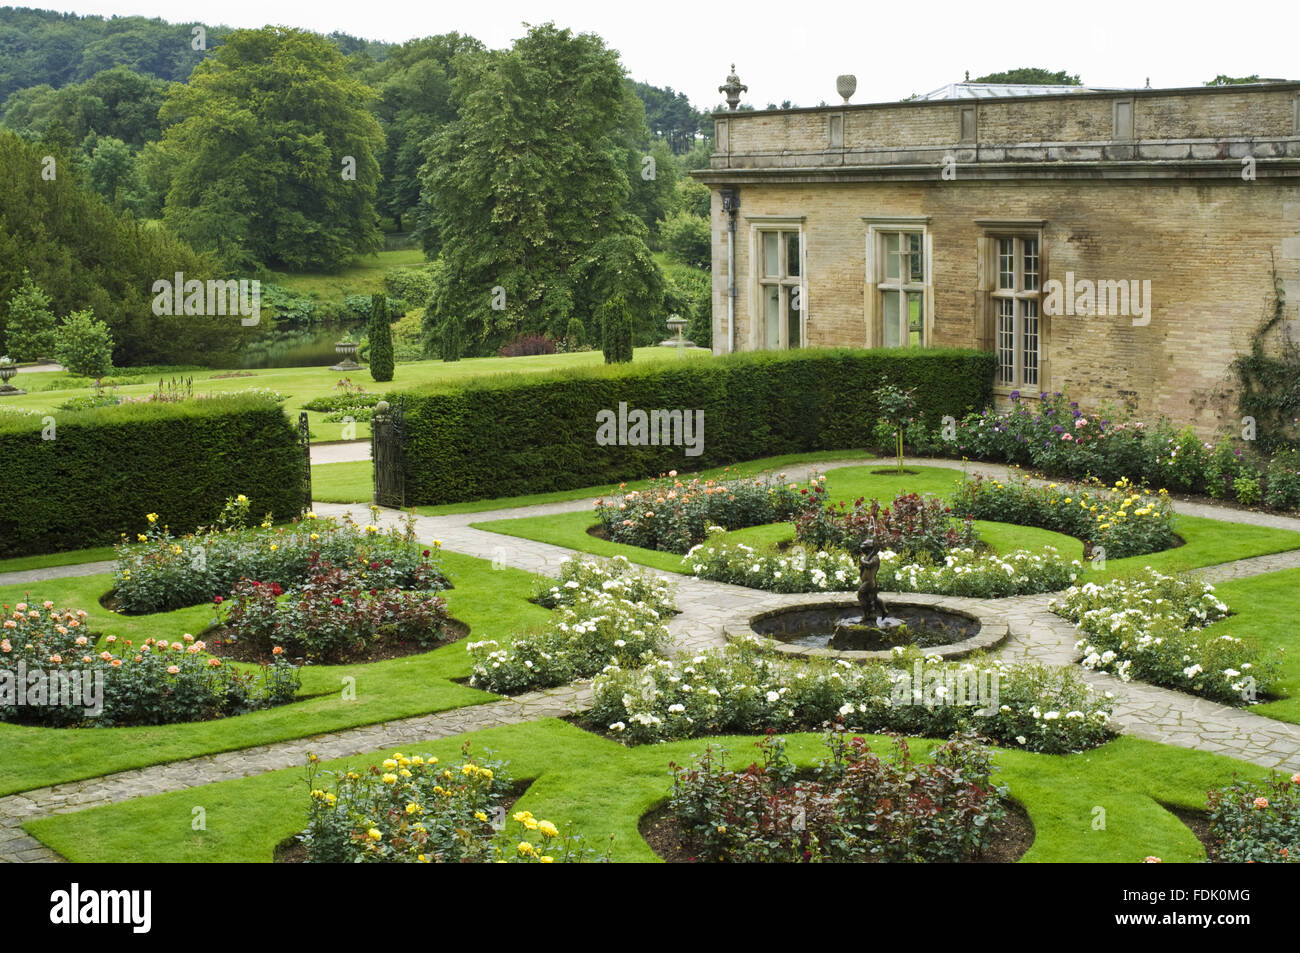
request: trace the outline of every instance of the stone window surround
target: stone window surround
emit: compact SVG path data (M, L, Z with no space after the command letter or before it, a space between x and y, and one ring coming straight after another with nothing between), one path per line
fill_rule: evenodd
M1032 386L1032 394L1018 384L1007 385L994 381L995 397L1009 397L1012 391L1020 390L1023 397L1037 399L1039 392L1050 392L1051 371L1049 357L1052 319L1045 313L1041 303L1043 290L1049 277L1049 257L1045 234L1046 221L1039 219L977 219L974 223L981 231L978 250L979 292L977 296L977 338L982 349L996 352L996 310L993 292L997 288L998 266L996 240L1000 238L1037 238L1039 254L1039 301L1038 330L1039 342L1038 383Z
M810 312L807 279L807 257L805 227L806 215L751 215L742 216L749 225L749 275L748 288L749 350L766 350L759 311L762 300L760 275L761 249L761 237L764 232L775 231L797 231L799 236L800 259L799 266L800 336L799 348L808 346L808 317Z
M864 304L865 346L869 348L883 347L883 311L877 277L882 271L879 262L882 233L904 231L921 232L924 263L923 329L922 334L923 344L933 341L934 325L933 246L929 216L861 216L866 228L865 245Z

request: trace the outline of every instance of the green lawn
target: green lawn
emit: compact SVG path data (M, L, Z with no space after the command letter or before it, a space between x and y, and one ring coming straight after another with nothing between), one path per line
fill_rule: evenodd
M1300 632L1296 625L1297 592L1300 588L1300 570L1286 570L1219 584L1215 586L1217 595L1236 613L1206 629L1208 634L1225 634L1255 642L1267 653L1282 651L1280 677L1269 693L1279 698L1248 709L1253 713L1300 725Z
M116 559L113 546L103 546L79 550L71 550L56 553L17 557L0 560L0 573L5 573L41 569L92 562L96 562Z
M1030 812L1036 838L1024 862L1136 862L1152 854L1170 863L1203 860L1203 850L1191 831L1161 805L1202 808L1207 789L1229 783L1235 770L1247 776L1264 776L1261 768L1221 756L1122 737L1098 749L1065 757L998 749L995 758L1010 794ZM23 827L70 860L82 862L270 862L275 845L304 827L308 794L302 769L288 769L36 820ZM464 742L507 762L513 778L533 781L515 807L572 829L602 851L612 835L612 860L632 862L658 860L638 834L638 819L667 797L670 761L685 762L705 747L702 739L629 749L556 719L493 728L401 749L405 755L428 754L454 761ZM825 755L820 734L787 735L790 759L807 766ZM393 753L393 749L326 763L331 771L372 765ZM752 737L712 739L734 751L733 764L750 757ZM195 806L204 808L207 830L196 831L190 826ZM888 739L870 736L877 751L888 751ZM916 754L927 754L932 744L917 743Z
M500 697L452 682L471 673L471 661L462 641L423 654L367 664L304 667L300 702L232 718L153 727L54 729L0 723L0 796L31 788L71 781L118 771L486 702ZM538 577L512 569L493 570L489 562L446 552L443 561L455 588L446 593L450 614L469 625L472 638L503 637L546 618L547 611L528 601ZM144 616L121 616L101 608L97 600L111 585L110 574L53 581L25 587L0 588L0 603L52 599L59 607L84 608L89 614L89 629L136 640L149 637L177 639L183 632L199 633L212 619L212 609L206 605ZM341 690L345 676L355 678L356 700L343 700Z
M371 503L374 495L372 460L360 461L313 465L311 470L312 482L312 496L314 501L337 503Z
M318 300L338 302L350 295L369 294L385 291L384 273L391 268L420 268L427 264L421 248L387 250L358 259L351 265L335 273L314 273L272 272L269 282L280 285L300 294L306 294Z

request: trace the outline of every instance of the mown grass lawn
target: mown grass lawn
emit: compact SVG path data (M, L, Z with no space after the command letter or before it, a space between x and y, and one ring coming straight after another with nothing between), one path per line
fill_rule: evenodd
M1088 565L1089 578L1095 581L1124 577L1149 565L1164 572L1177 572L1234 560L1300 548L1300 533L1250 525L1183 515L1175 517L1174 528L1185 544L1162 552L1108 561L1105 565ZM663 571L682 571L681 556L603 540L587 532L598 521L592 512L585 511L474 522L474 528L560 545L601 556L625 555L631 561ZM827 498L832 502L863 497L888 501L901 492L932 493L947 497L963 477L945 467L919 467L914 475L906 476L880 472L880 465L839 467L827 471ZM997 552L1054 545L1069 558L1082 558L1082 542L1058 533L1011 524L975 521L982 538ZM794 537L791 523L731 532L723 540L771 548ZM782 461L768 471L796 461Z
M471 662L463 640L419 655L365 664L303 667L299 702L234 717L210 721L147 727L56 729L0 723L0 795L135 768L492 701L500 697L452 682L471 673ZM472 638L500 638L547 619L548 611L528 601L539 578L514 569L493 570L490 562L445 552L443 562L455 588L445 593L451 615L470 626ZM97 600L111 588L111 575L97 575L0 589L0 603L51 600L59 607L84 608L89 614L89 630L136 640L166 637L174 641L186 632L198 634L214 617L208 605L143 616L124 616L102 609ZM343 698L344 678L355 679L355 701Z
M995 760L1012 797L1026 807L1035 827L1035 840L1022 862L1138 862L1151 854L1171 863L1203 860L1203 849L1189 829L1162 805L1202 809L1206 790L1229 783L1235 770L1248 777L1264 776L1264 769L1225 757L1122 736L1100 748L1066 757L997 749ZM507 761L512 778L533 780L516 807L571 829L617 862L654 862L658 859L638 834L638 819L666 799L670 786L668 762L686 763L710 742L731 750L730 764L743 765L751 758L753 737L724 737L627 748L562 721L547 719L493 728L401 749L405 755L431 755L453 762L467 740L473 753ZM288 769L31 821L24 828L70 860L84 862L270 862L276 844L301 830L306 821L307 789L303 769ZM820 734L787 734L789 756L797 764L810 766L826 754ZM366 767L395 752L391 749L325 763L328 770ZM206 830L192 830L195 806L204 808ZM867 736L876 752L887 753L890 746L887 738ZM927 755L933 743L917 742L912 746L917 755Z
M1293 569L1222 583L1216 586L1216 593L1235 613L1206 628L1206 636L1224 634L1254 642L1268 655L1280 652L1280 676L1268 693L1277 699L1249 708L1252 713L1300 725L1300 630L1297 626L1297 593L1300 589L1300 569Z

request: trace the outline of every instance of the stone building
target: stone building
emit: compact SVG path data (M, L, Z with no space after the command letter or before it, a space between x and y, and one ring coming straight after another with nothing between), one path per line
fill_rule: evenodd
M947 99L716 113L711 168L692 173L712 189L714 353L807 346L961 346L996 352L998 397L1062 390L1089 406L1108 400L1211 430L1232 402L1210 398L1232 384L1229 364L1274 309L1275 275L1285 293L1292 332L1300 293L1300 82L1270 82L1244 86L1117 90L1038 87L1027 90L954 84Z

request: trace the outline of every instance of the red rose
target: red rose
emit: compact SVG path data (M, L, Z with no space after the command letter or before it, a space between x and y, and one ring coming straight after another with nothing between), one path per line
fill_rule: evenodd
M343 605L343 601L340 597L336 597L331 600L331 605L339 606Z
M423 552L423 556L425 557L429 557L431 553L430 554L430 550L424 550ZM6 608L8 608L7 605Z
M218 596L214 597L214 601L216 604L220 604L224 601L222 596Z

